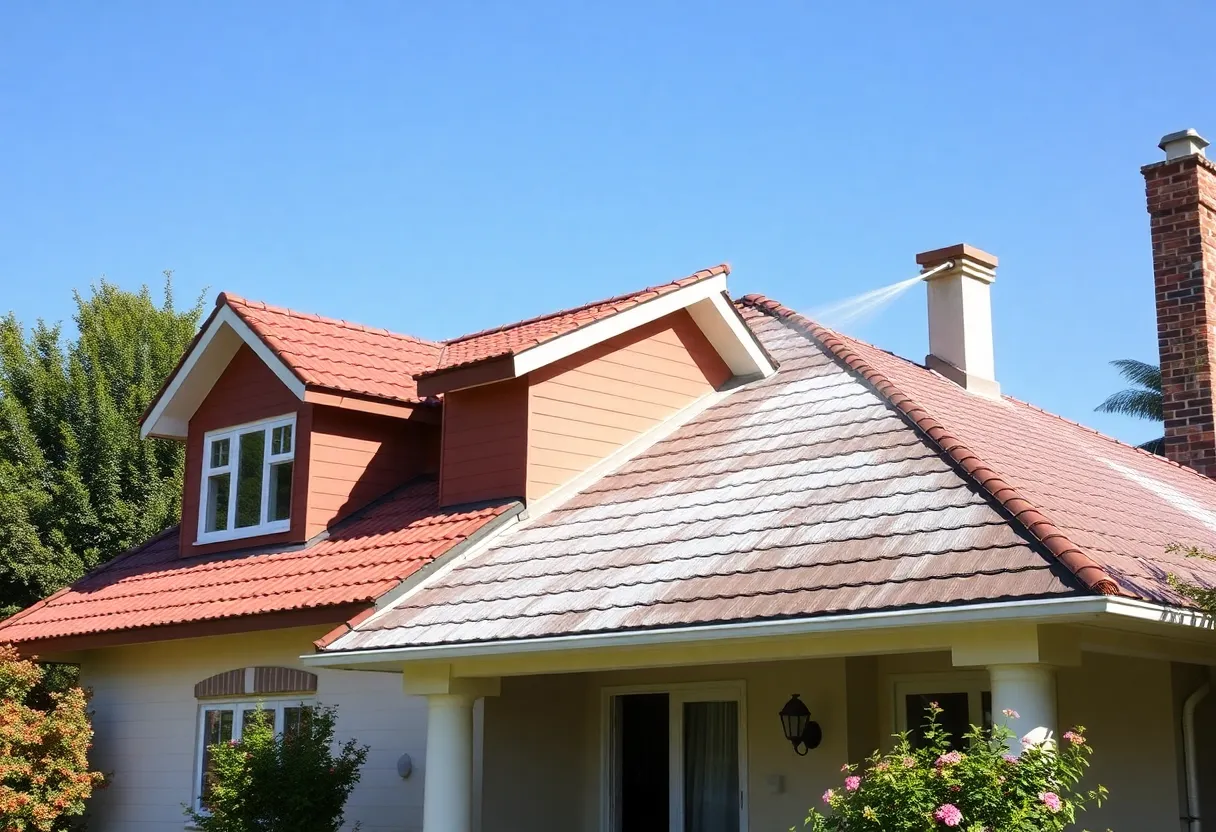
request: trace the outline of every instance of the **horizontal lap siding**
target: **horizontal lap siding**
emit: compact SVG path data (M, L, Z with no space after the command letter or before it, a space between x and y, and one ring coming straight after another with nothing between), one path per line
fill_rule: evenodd
M201 546L193 545L197 535L202 469L203 441L205 433L263 419L297 413L296 435L300 438L308 436L313 406L300 402L248 346L242 345L189 421L183 491L181 553L185 556L208 554L270 543L297 542L305 539L306 488L309 462L308 443L298 439L293 476L292 524L289 532Z
M531 374L530 378L528 428L528 499L535 499L562 485L695 400L722 385L732 374L687 313L679 311Z
M516 379L445 394L444 408L442 465L440 499L443 506L496 498L521 497L525 495L527 463L528 389L526 379Z
M289 667L301 671L298 657L313 650L312 643L334 624L314 628L282 630L100 650L86 653L81 664L82 682L93 689L95 740L89 762L109 776L110 785L88 802L92 832L161 832L186 828L182 805L190 801L195 780L199 701L194 696L194 684L214 674L243 666ZM346 831L361 822L364 832L418 832L421 828L426 729L426 700L403 695L399 675L318 670L317 693L302 696L338 708L337 741L353 738L372 748L346 808ZM403 780L397 775L397 760L407 752L415 762L414 774ZM259 696L250 693L242 698L253 702Z
M438 431L435 426L411 423L400 419L335 408L319 406L315 410L313 427L309 441L311 447L307 516L307 535L312 537L353 512L422 473L434 473L436 466Z

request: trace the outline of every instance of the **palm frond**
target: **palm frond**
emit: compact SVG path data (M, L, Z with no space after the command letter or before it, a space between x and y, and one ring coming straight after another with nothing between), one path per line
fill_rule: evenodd
M1162 397L1160 392L1140 389L1127 389L1111 395L1095 409L1099 412L1110 413L1130 416L1155 421L1163 421Z
M1138 448L1160 456L1164 456L1164 437L1160 437L1152 440L1147 441L1137 446Z
M1161 393L1161 375L1159 366L1132 359L1119 359L1110 362L1127 381L1156 392Z

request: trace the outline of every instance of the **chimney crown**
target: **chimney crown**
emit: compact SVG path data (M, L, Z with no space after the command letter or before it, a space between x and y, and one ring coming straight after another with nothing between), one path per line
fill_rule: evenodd
M1205 149L1210 143L1199 134L1195 129L1188 129L1168 134L1163 137L1158 145L1166 154L1166 161L1193 155L1206 156Z

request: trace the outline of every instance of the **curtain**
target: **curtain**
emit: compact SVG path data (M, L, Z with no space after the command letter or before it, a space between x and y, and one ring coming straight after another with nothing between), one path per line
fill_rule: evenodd
M739 832L739 792L738 703L734 701L715 702L688 702L684 704L684 832Z

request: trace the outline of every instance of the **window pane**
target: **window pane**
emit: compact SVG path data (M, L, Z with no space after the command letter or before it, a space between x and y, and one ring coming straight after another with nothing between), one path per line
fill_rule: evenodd
M243 710L242 719L242 733L249 727L254 717L258 712L256 708ZM267 708L262 711L269 727L274 730L276 726L276 713L274 709Z
M224 473L209 477L207 483L207 496L205 506L205 530L209 532L226 530L228 526L230 479L230 473Z
M964 692L917 694L907 696L905 702L906 723L909 731L911 744L917 748L925 746L924 731L928 717L927 710L931 702L936 702L943 711L938 717L938 722L950 735L950 747L955 750L965 750L966 742L963 737L970 729L968 694Z
M204 806L213 781L213 764L210 746L231 740L233 736L233 727L234 711L230 709L204 711L202 780L200 786L200 798Z
M278 455L292 452L292 425L284 425L273 429L272 434L272 455Z
M738 724L738 703L734 701L703 701L684 703L684 832L738 832L740 819Z
M285 737L290 737L296 734L307 718L308 708L303 706L284 707L283 732Z
M229 461L229 454L230 440L226 438L222 439L214 440L211 444L210 469L219 468L227 466Z
M272 465L269 500L269 521L286 520L290 518L291 504L293 463L289 461Z
M265 456L265 431L260 430L240 435L237 476L236 527L243 528L259 525L261 521L261 512L263 463Z

